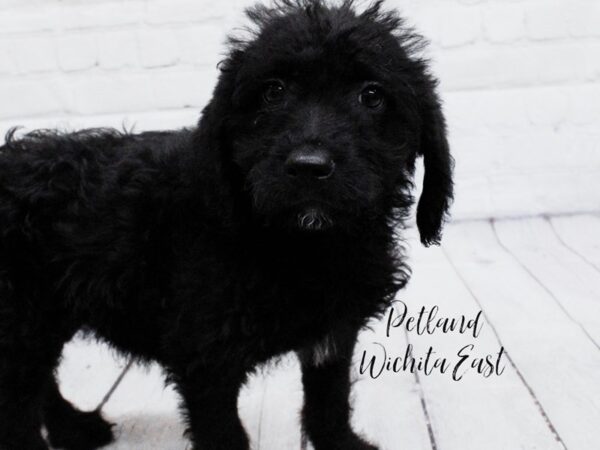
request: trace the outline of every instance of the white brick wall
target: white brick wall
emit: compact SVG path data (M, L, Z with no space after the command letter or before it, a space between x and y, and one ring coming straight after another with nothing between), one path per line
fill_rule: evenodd
M439 76L450 127L451 141L457 162L457 198L454 209L454 218L464 218L594 210L600 210L600 0L388 0L388 5L400 8L409 21L432 41L429 55ZM216 64L223 56L225 33L244 24L240 10L252 0L0 0L0 134L15 124L30 128L60 126L64 127L136 125L136 129L171 128L194 123L212 90L217 73Z

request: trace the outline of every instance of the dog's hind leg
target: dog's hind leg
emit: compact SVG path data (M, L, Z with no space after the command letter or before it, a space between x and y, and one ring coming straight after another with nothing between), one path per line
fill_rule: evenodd
M52 310L42 308L43 302L36 301L36 296L45 290L38 283L22 279L16 285L0 264L0 450L45 450L49 448L42 436L42 421L44 401L65 341L71 336L60 323L59 314Z
M6 273L0 269L0 450L44 450L48 448L41 434L41 410L43 394L48 378L52 372L60 355L62 345L55 345L41 330L47 323L36 313L29 300L18 295Z
M22 350L9 349L0 345L0 450L44 450L48 448L41 434L41 399L44 381L52 368L44 367L40 364L18 354Z
M89 450L101 447L113 441L112 425L103 419L99 410L87 412L80 411L64 398L61 394L55 378L53 376L46 390L43 411L43 419L47 430L50 444L54 447L69 450Z
M44 450L48 448L41 434L41 409L44 391L48 377L51 374L58 356L56 349L38 346L39 341L34 344L30 341L31 337L17 334L12 331L7 335L3 323L0 323L0 450Z

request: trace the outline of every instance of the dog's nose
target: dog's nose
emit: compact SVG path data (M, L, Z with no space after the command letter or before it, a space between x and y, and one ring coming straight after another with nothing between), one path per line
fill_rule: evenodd
M285 170L288 175L294 177L300 177L320 179L325 179L330 177L333 173L335 169L335 164L328 152L321 150L316 150L298 149L291 152L285 162Z

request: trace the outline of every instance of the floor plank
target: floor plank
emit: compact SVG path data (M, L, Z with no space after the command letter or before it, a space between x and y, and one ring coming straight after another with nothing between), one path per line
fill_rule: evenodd
M500 242L515 259L548 293L574 322L578 324L600 350L600 273L561 243L554 232L550 223L541 217L537 219L501 221L493 224Z
M557 217L549 219L550 224L560 240L564 245L586 262L600 272L600 236L597 231L600 230L600 215L583 215L579 216Z
M408 340L414 346L414 357L425 355L430 346L435 352L434 357L447 358L449 365L448 373L435 372L428 376L420 372L419 377L427 407L437 448L469 450L482 449L496 450L517 448L526 449L561 449L518 375L505 356L500 362L504 372L499 376L484 377L472 368L457 382L452 377L452 369L460 359L457 353L467 345L473 345L470 358L491 356L495 360L502 346L483 316L480 333L475 338L471 331L442 333L438 330L431 334L419 335L416 331L408 332ZM458 277L439 247L424 248L413 238L411 261L413 276L405 292L398 297L407 304L409 316L416 316L423 306L427 312L438 306L437 318L476 318L480 308Z
M249 386L250 393L257 389L262 395L257 412L259 413L259 426L253 433L249 430L252 441L256 442L255 449L260 450L293 449L301 449L300 415L303 399L303 395L299 364L297 358L290 353L275 364L268 364L259 372L256 385Z
M184 429L178 410L178 396L170 386L165 386L163 373L157 364L146 367L136 365L132 366L103 408L106 417L117 425L116 430L116 443L105 448L112 450L123 450L135 448L175 450L182 450L188 448L188 441L183 437Z
M489 223L485 222L474 222L451 227L446 232L445 247L450 260L473 294L481 304L491 324L537 400L560 438L570 450L596 448L598 423L600 423L600 386L597 381L600 370L600 353L578 325L569 318L556 302L499 244Z
M77 336L64 347L62 359L58 369L58 378L62 394L79 408L83 410L93 410L100 404L127 364L127 360L118 356L104 344Z
M249 437L252 449L260 449L261 434L263 429L262 422L262 410L267 389L269 385L269 378L262 371L258 371L250 376L247 382L241 391L238 400L238 409L240 417ZM283 410L284 414L288 411Z

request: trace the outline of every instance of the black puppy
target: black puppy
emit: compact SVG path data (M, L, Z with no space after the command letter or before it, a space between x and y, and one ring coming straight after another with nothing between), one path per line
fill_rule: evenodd
M409 192L416 156L424 155L424 186L416 214L423 244L437 243L452 193L451 163L435 81L415 52L421 42L394 13L384 12L378 3L358 14L349 1L335 7L316 0L288 0L269 8L258 6L247 13L258 27L249 40L233 40L213 97L196 129L159 133L126 134L110 130L89 130L68 134L40 130L18 139L10 134L0 152L0 449L5 450L47 449L39 429L45 424L51 445L68 449L92 449L112 440L110 427L97 412L82 413L61 397L54 375L63 345L79 330L86 330L142 361L159 361L182 396L189 434L195 449L248 450L248 440L237 414L237 392L256 365L284 352L297 351L302 365L305 399L302 428L317 450L376 449L352 432L349 420L350 362L357 333L369 319L382 312L409 277L394 238L413 200Z

